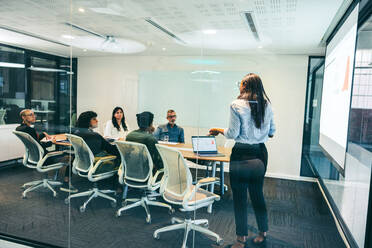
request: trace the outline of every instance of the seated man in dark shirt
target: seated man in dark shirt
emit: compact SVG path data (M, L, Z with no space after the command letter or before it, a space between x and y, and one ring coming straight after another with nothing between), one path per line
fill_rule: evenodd
M154 172L164 167L159 153L155 145L156 144L158 143L156 139L152 134L154 130L153 124L153 120L154 116L151 112L143 112L141 113L136 115L137 117L137 121L139 128L139 129L131 132L127 135L126 140L126 141L130 141L145 144L148 149L153 161L154 167Z
M52 144L56 142L55 138L50 136L45 132L38 134L33 126L36 120L36 116L32 110L28 109L25 109L20 112L20 116L22 119L21 125L16 128L16 131L19 131L27 133L31 136L42 146L44 151L44 155L49 152L45 148L52 146ZM78 192L71 184L68 188L69 179L68 175L69 171L66 167L64 181L64 185L60 189L64 191L73 192ZM66 163L70 161L70 157L67 155L60 155L62 156L53 157L47 160L45 163L49 164L60 162L66 162ZM43 142L40 141L45 138L49 141Z
M28 134L34 138L34 139L43 147L45 155L48 151L46 149L46 148L52 146L52 144L56 142L52 137L45 132L38 134L33 126L36 121L36 116L32 110L28 109L25 109L20 112L20 117L22 118L22 122L21 125L16 128L16 131L19 131L24 132ZM46 142L39 142L44 138L45 138L50 141Z
M91 111L87 111L80 114L77 121L76 125L77 129L75 130L74 134L81 137L86 143L89 147L95 157L104 157L109 155L113 155L117 157L114 161L114 163L107 163L99 168L98 171L103 172L112 170L119 166L120 162L120 154L116 146L111 144L103 138L103 136L98 133L92 130L98 126L98 121L96 112ZM114 187L118 186L118 180L117 175L113 177L113 183ZM120 191L119 187L117 190Z

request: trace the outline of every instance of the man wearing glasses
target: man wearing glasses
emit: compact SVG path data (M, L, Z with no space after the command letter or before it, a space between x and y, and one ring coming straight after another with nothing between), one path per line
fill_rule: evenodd
M176 118L176 112L171 109L167 111L167 117L168 122L167 124L159 125L156 130L154 134L155 138L162 141L171 142L184 143L184 132L183 128L175 124Z
M16 128L16 131L19 131L27 133L33 137L43 148L44 150L45 155L47 152L46 148L51 146L52 144L56 142L56 141L54 137L53 138L45 132L38 134L33 126L36 121L36 116L32 110L28 109L25 109L20 112L20 117L22 118L22 122L21 125ZM46 138L48 142L39 142L44 138Z
M16 131L24 132L28 134L34 138L42 147L44 151L44 157L48 152L45 148L52 146L53 143L56 143L56 139L45 132L38 134L33 126L36 121L36 116L31 109L25 109L20 112L20 116L22 119L21 125L16 128ZM70 184L70 188L68 185L69 179L69 170L70 166L65 169L64 185L59 190L74 193L78 191ZM44 163L51 164L59 162L64 162L66 163L70 161L70 156L65 154L50 158ZM47 142L39 142L46 137Z

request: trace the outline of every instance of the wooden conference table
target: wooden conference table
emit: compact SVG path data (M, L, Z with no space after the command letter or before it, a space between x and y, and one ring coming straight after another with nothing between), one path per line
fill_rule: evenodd
M218 148L218 152L223 154L226 156L213 157L197 156L192 150L192 145L190 144L179 143L175 144L169 143L159 142L160 144L175 148L179 150L183 156L184 158L188 159L204 161L209 161L213 163L212 166L213 170L215 170L215 165L219 165L220 169L220 191L222 196L224 193L224 163L226 162L230 162L230 160L231 148L219 147ZM71 146L71 144L67 142L58 142L63 140L67 139L65 134L58 134L54 135L50 135L56 138L57 142L55 143L56 145L65 146ZM213 186L215 185L212 185L212 192L214 187ZM212 174L215 174L215 171L213 171Z

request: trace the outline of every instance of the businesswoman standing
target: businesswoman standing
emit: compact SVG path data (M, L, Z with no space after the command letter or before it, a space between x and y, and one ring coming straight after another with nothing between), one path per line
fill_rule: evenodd
M235 219L237 240L231 247L234 248L242 248L247 246L248 240L248 205L247 192L249 192L256 219L258 225L259 233L252 241L255 245L264 245L266 242L266 236L268 229L268 222L267 211L263 193L264 176L267 168L268 154L264 143L275 134L275 128L270 101L266 94L260 77L254 73L250 73L243 78L239 85L240 94L237 99L232 102L230 106L230 120L228 129L213 128L208 131L212 135L224 134L226 138L235 140L236 142L231 154L230 161L230 182L232 187Z
M104 136L110 138L119 139L124 140L126 136L129 132L125 120L124 112L122 108L120 107L115 107L112 113L112 119L108 121L107 121L104 132Z

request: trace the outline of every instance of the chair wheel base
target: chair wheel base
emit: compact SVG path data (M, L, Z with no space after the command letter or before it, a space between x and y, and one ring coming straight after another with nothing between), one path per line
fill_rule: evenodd
M64 202L67 206L70 202L70 201L67 197L64 201Z
M111 205L114 209L117 205L117 203L112 201L111 204Z
M223 245L224 241L223 239L219 239L215 242L220 246Z
M154 232L153 237L154 239L159 240L160 240L160 235L159 234L155 234Z
M147 216L146 219L146 223L151 224L151 216Z
M118 212L116 212L115 214L115 218L116 216L117 218L121 216L122 215Z
M83 206L82 205L79 209L81 213L85 212L86 208Z

